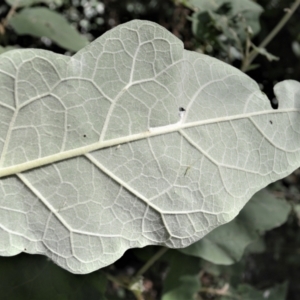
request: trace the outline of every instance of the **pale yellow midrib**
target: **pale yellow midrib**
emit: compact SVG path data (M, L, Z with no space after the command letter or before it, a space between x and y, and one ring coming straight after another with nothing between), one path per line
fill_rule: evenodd
M135 141L160 135L175 132L187 128L210 124L249 118L259 115L270 114L278 114L292 112L299 112L299 109L294 109L275 110L271 110L231 116L212 119L181 124L177 123L159 127L150 128L147 131L127 136L94 143L89 145L70 150L65 151L30 161L13 166L2 168L0 170L0 178L12 175L26 171L49 164L79 156L101 149L120 145L126 143Z

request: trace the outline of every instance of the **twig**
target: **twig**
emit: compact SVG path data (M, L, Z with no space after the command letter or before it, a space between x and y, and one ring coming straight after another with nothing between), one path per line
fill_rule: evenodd
M162 247L158 252L147 261L144 265L133 277L129 282L127 282L120 280L112 275L111 275L107 273L106 275L107 279L132 292L137 300L142 300L144 299L141 291L136 290L131 288L132 287L136 281L137 282L144 273L162 256L168 251L168 248Z
M5 18L1 20L0 27L0 34L2 34L2 36L5 32L5 28L7 27L8 23L11 18L15 13L17 8L18 8L19 1L17 1L10 9L8 13Z
M132 281L131 282L128 286L130 287L131 286L138 280L140 280L141 276L159 259L168 251L168 248L162 247L159 251L148 260L142 267L133 277ZM144 299L142 294L140 291L136 291L131 289L137 300L142 300Z
M106 275L107 279L126 289L128 289L128 286L125 284L120 280L112 275L108 273L104 274Z
M139 271L135 274L134 278L138 278L139 277L147 271L155 262L169 250L168 248L162 247L155 255L151 257Z
M262 42L258 47L259 48L263 48L267 46L271 41L279 32L284 26L288 21L297 9L300 4L300 0L296 0L291 7L291 8L286 10L286 13L280 21L273 29L269 34ZM244 72L246 72L249 66L252 62L257 56L259 54L257 50L253 49L248 56L243 61L243 63L241 69Z

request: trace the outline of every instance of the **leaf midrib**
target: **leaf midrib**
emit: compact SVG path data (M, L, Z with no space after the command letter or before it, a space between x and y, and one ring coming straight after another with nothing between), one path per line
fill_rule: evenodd
M127 143L160 135L179 131L183 129L205 125L241 119L250 119L255 116L270 114L278 114L292 112L300 112L300 109L290 108L291 109L273 110L268 110L244 114L240 114L232 116L217 118L186 123L176 123L174 124L151 128L143 132L123 137L98 142L85 146L70 150L65 151L47 156L23 163L8 167L2 168L0 170L0 178L16 174L46 165L83 155L94 151ZM284 151L288 151L285 148ZM288 152L294 152L293 150Z

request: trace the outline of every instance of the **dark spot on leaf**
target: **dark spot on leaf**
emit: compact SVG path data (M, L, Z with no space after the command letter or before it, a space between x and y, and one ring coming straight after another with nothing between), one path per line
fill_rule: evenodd
M183 107L179 107L179 112L183 112L186 111Z
M271 123L269 124L273 124L272 120L268 121Z
M85 139L86 135L86 134L84 134L83 136Z

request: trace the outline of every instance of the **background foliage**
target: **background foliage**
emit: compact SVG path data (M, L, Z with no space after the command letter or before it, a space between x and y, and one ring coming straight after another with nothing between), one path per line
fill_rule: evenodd
M15 257L0 259L0 279L1 299L161 299L165 300L202 299L270 299L274 300L299 299L300 287L298 283L300 276L300 236L299 232L300 218L300 172L295 172L285 179L256 194L235 220L215 230L197 243L179 251L156 247L128 250L122 258L113 265L88 275L81 276L69 274L41 256L20 255ZM263 91L272 99L273 87L276 82L286 79L300 79L300 8L265 49L257 47L278 23L284 14L284 9L291 6L296 1L278 0L253 1L249 0L216 0L217 7L212 6L210 0L135 0L102 0L7 0L0 7L0 53L15 48L41 48L68 55L72 54L111 28L133 19L151 20L164 26L183 41L186 49L197 51L211 55L240 68L260 84ZM262 53L250 64L249 58L253 50Z

